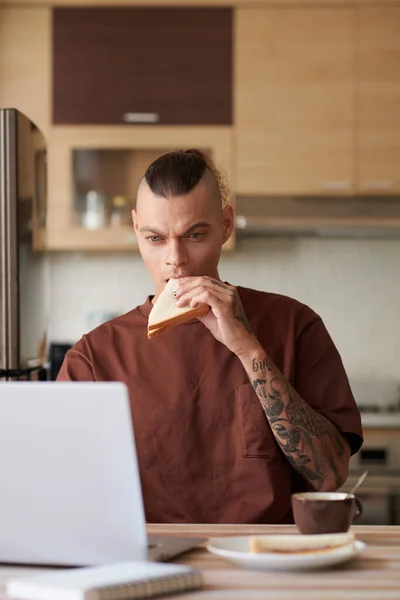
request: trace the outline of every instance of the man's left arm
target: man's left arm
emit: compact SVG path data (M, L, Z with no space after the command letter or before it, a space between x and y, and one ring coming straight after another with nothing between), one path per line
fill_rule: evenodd
M291 465L318 491L332 491L338 489L347 479L350 454L350 446L334 424L304 401L266 354L256 340L246 352L239 356L264 411L276 440Z
M179 280L179 290L177 294L177 305L182 306L188 303L193 307L200 302L208 303L211 309L206 315L199 317L216 339L228 347L240 359L261 404L274 436L287 459L296 470L318 491L332 491L338 489L347 478L350 453L350 444L334 423L307 403L291 385L268 356L251 330L236 288L213 278L205 277L189 277ZM307 386L317 387L322 407L332 408L331 399L323 398L325 394L332 395L332 384L320 385L327 381L327 375L321 382L319 374L311 379L309 373ZM340 396L339 383L341 370L337 371L337 361L334 357L329 370L329 379L338 373L334 394ZM315 339L316 346L322 348L325 337ZM346 418L354 421L354 417L346 411ZM305 345L303 355L309 355L308 349ZM310 367L301 370L310 373Z

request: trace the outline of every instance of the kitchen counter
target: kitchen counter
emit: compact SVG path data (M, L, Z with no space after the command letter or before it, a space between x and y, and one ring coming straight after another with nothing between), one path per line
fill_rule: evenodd
M205 583L204 591L200 592L170 597L176 600L182 599L195 600L223 600L281 599L294 600L358 598L382 600L384 598L400 598L400 527L390 526L352 526L357 538L367 543L367 549L355 559L335 568L304 572L268 572L244 570L222 558L212 555L202 546L175 559L176 562L197 567L203 571ZM203 537L276 533L294 533L298 530L293 526L231 525L148 525L148 533L198 536Z
M204 577L204 589L198 592L167 596L171 600L248 600L257 599L318 600L322 598L326 600L354 598L376 600L400 598L400 527L390 526L352 526L357 538L367 544L366 550L356 558L340 566L333 568L302 572L274 572L244 570L225 559L209 554L203 544L192 550L176 558L174 562L192 566L202 570ZM296 527L283 525L197 525L193 524L177 525L154 524L148 526L148 532L152 534L203 538L233 535L245 535L275 533L296 533ZM6 600L5 585L8 579L34 574L43 570L43 568L4 566L0 567L0 600Z
M400 413L378 413L380 412L375 413L371 412L372 413L361 413L361 416L363 428L378 429L387 429L400 428Z

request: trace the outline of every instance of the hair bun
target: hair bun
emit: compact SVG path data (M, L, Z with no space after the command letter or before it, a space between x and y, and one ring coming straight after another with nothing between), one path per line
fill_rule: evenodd
M191 154L204 159L205 157L204 155L200 150L196 149L188 149L184 151L184 154Z

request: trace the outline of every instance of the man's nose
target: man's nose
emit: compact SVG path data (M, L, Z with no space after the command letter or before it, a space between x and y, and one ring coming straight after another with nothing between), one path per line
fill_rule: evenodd
M185 251L184 246L179 240L171 240L168 244L166 248L166 256L165 260L166 264L173 266L179 266L187 263L187 255Z

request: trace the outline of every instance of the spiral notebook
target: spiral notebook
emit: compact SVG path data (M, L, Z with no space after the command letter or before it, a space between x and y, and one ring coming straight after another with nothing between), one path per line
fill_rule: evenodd
M47 573L29 578L12 580L7 583L6 592L8 597L23 600L112 600L116 598L132 599L138 600L180 592L198 589L202 588L202 576L200 572L193 568L181 565L146 562L126 562L93 567L77 568Z

